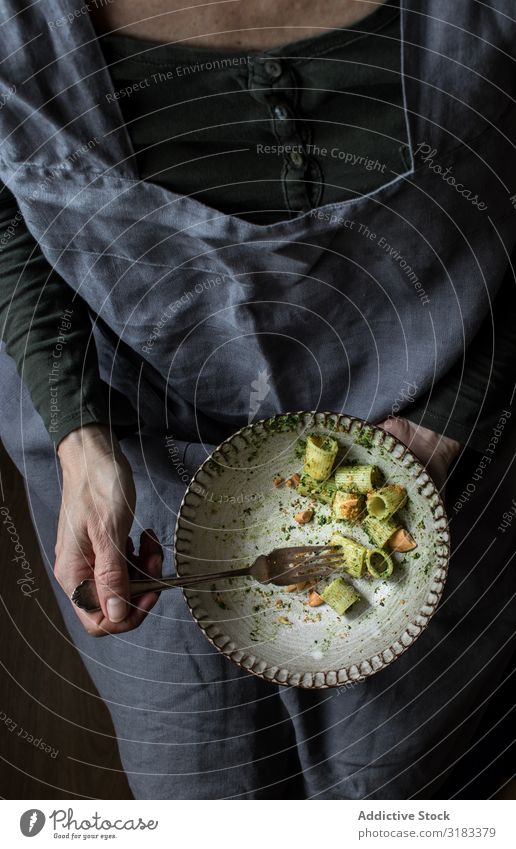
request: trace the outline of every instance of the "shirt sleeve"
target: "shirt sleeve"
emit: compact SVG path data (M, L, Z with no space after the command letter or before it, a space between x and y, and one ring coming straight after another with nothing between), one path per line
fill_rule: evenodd
M50 266L26 226L12 194L0 182L0 333L8 354L14 359L19 374L29 391L34 406L41 417L50 436L56 445L72 430L90 423L110 423L107 387L100 378L97 356L90 318L86 304Z
M465 354L427 394L403 410L405 417L432 430L450 437L482 453L486 449L501 418L510 416L515 393L516 331L516 285L514 271L516 256L515 252L500 289L492 303L492 313L487 316Z

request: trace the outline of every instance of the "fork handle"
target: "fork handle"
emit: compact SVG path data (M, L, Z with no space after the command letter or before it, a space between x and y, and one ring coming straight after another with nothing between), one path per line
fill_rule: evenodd
M169 577L153 579L139 579L129 581L129 598L133 599L149 591L160 592L167 589L179 587L186 588L208 581L229 577L236 577L249 574L249 567L199 575L179 577ZM72 602L79 608L88 612L93 612L100 609L99 601L96 586L94 579L85 579L75 588L71 596Z

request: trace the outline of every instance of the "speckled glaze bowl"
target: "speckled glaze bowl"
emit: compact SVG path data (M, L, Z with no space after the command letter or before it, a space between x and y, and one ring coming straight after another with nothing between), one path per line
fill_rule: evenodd
M246 566L260 554L285 545L326 544L336 528L371 546L363 530L331 520L328 506L316 504L314 518L308 525L297 525L293 515L309 501L285 486L274 487L274 477L286 478L302 469L299 442L308 432L334 436L348 452L348 459L379 465L389 483L400 483L408 489L408 504L398 514L419 545L412 552L394 554L395 571L389 580L350 579L363 598L341 617L328 606L308 607L306 591L288 593L282 588L261 585L249 578L230 578L183 592L192 614L209 641L224 655L243 668L269 682L306 688L338 687L363 679L386 667L407 650L427 626L441 598L447 574L449 555L449 532L444 506L431 478L418 460L395 437L359 419L330 413L299 412L275 417L246 426L220 445L197 471L185 494L177 520L176 549L177 572L180 576Z

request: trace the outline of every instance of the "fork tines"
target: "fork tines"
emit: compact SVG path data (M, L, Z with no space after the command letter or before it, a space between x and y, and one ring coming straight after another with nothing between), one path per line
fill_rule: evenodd
M274 549L268 556L276 559L289 559L287 560L302 559L310 555L334 552L340 548L339 546L332 545L311 546L303 546L280 548Z
M305 558L301 561L297 561L295 564L296 567L319 566L328 566L341 563L343 559L342 554L333 553L329 553L325 555L317 555L314 557L309 557Z

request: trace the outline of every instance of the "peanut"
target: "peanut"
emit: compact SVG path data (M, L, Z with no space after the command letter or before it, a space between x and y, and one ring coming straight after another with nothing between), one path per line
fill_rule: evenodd
M295 516L295 521L300 524L304 524L310 522L313 516L314 512L312 508L308 508L299 512Z
M395 532L389 540L389 546L392 551L405 552L413 549L417 547L417 544L409 532L401 528Z
M308 582L301 582L297 583L291 584L286 587L286 591L290 593L293 592L301 590L305 588Z
M322 598L315 590L310 590L308 597L308 602L309 606L314 607L324 604L324 600Z

